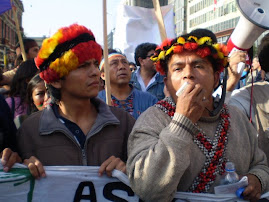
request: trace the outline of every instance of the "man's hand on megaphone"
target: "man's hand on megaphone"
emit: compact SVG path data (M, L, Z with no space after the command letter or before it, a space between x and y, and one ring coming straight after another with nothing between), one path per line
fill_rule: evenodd
M235 51L230 55L229 60L228 73L229 77L227 81L227 91L233 91L236 85L239 81L241 77L241 73L238 73L237 68L238 68L238 64L241 62L245 63L246 61L247 53L243 51Z

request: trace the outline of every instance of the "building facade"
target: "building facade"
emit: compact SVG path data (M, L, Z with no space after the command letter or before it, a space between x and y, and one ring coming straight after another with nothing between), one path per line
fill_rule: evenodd
M136 6L148 8L153 8L153 1L151 0L125 0L124 4L127 5L132 6ZM168 0L159 0L160 6L164 6L168 4Z
M7 63L11 64L15 59L16 54L15 53L15 49L17 42L18 44L18 39L16 30L15 19L12 10L8 10L0 15L0 64L2 68L5 65L3 64L8 65L4 61L4 55L7 55ZM14 3L16 8L18 21L20 26L21 31L23 30L22 27L22 14L24 11L23 5L21 1L19 0L13 0Z
M216 1L210 0L189 0L187 7L187 14L188 18L186 22L187 22L187 32L191 31L198 28L205 28L210 30L215 33L218 39L218 42L226 42L228 38L234 29L239 20L240 16L240 12L236 4L236 0L220 0Z

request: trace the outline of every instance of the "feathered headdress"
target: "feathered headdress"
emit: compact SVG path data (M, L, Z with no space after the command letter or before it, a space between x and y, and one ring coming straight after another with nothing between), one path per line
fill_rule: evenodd
M172 40L170 39L163 41L161 45L156 48L155 53L151 58L152 61L156 62L156 70L160 72L163 76L165 73L165 68L167 68L167 58L171 57L172 54L179 54L185 51L194 51L198 55L203 58L208 56L212 56L216 61L217 67L214 67L216 70L221 72L227 64L227 58L228 52L226 46L222 44L214 43L210 37L206 36L199 38L192 36L187 35L185 36L181 36Z
M35 62L37 66L40 70L40 77L46 81L46 83L50 83L56 81L65 76L71 71L77 69L79 65L90 59L96 59L99 64L102 56L102 49L100 45L96 43L95 38L93 34L90 30L83 26L77 24L73 24L72 26L60 28L52 37L45 39L39 52L37 57L35 58Z

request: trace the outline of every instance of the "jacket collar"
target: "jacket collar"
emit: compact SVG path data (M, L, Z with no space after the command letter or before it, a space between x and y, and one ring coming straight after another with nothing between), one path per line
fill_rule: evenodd
M92 101L96 107L98 112L98 114L96 120L89 133L92 135L96 133L101 130L104 126L109 125L118 125L121 123L120 122L111 111L108 105L98 98L93 98ZM71 133L67 128L61 121L61 120L56 117L51 106L49 106L45 109L44 109L41 115L40 120L40 125L39 130L42 136L43 135L48 135L56 131L62 131L71 134Z

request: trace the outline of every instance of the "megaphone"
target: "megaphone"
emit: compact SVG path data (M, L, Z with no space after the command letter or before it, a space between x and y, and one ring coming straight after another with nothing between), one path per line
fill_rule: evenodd
M230 37L227 44L228 51L232 54L233 52L238 50L247 51L249 50L257 39L265 30L269 29L269 4L268 0L238 0L236 1L241 14L242 14L236 27ZM241 75L245 67L245 64L241 62L238 66L237 70ZM250 61L247 56L246 63L250 65Z

